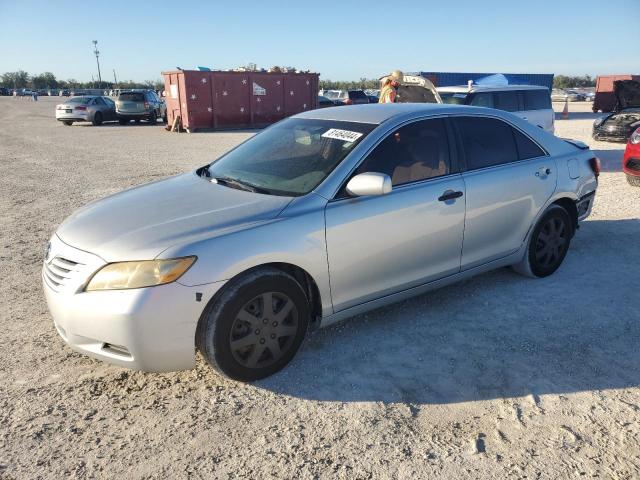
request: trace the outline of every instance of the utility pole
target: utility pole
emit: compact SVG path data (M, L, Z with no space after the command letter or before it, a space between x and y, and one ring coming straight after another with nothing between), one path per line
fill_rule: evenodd
M94 50L93 53L95 54L97 63L98 71L98 78L100 85L100 89L101 87L101 77L99 61L99 53L100 53L97 48L97 44L98 42L97 40L93 40L92 42L94 46Z
M113 69L114 81L114 88L118 87L117 86L117 81L115 69Z

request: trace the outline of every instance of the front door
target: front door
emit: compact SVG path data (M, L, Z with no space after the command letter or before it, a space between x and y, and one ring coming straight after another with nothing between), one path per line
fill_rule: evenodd
M336 312L368 301L459 272L465 212L464 180L451 166L446 126L442 118L414 122L393 132L368 155L354 173L375 172L388 174L392 180L393 188L391 193L379 196L353 198L342 192L326 206L326 235L333 305Z

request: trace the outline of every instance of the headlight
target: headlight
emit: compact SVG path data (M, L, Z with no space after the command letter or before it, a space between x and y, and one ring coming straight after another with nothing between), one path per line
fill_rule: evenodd
M99 270L90 280L85 290L87 291L140 288L171 283L179 278L194 264L196 256L162 260L120 262L108 264Z
M606 117L599 117L601 118L597 118L594 122L594 126L598 126L602 124L604 121Z
M640 128L639 128L635 130L635 132L631 135L630 139L630 143L635 144L636 144L640 143Z

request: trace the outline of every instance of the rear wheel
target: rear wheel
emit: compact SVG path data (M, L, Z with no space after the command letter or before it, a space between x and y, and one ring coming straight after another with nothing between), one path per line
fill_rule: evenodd
M102 124L103 120L103 118L101 112L96 112L93 118L92 123L94 126L98 126Z
M197 347L211 366L222 373L236 380L251 381L266 377L280 370L292 359L304 339L310 316L307 297L299 283L291 276L276 269L262 268L230 281L221 295L208 306L200 320L196 335Z
M628 175L629 174L626 175L627 181L628 183L633 186L637 186L640 187L640 176Z
M551 205L543 215L534 229L530 238L528 248L524 258L520 263L514 266L514 270L524 275L539 278L548 276L555 272L562 263L568 250L573 233L573 225L570 217L565 209L557 205Z
M134 120L135 124L140 124L141 120L140 118L137 118Z
M62 123L67 126L72 126L73 122L74 121L63 121Z
M119 118L118 121L120 125L127 125L129 123L129 119L123 118Z

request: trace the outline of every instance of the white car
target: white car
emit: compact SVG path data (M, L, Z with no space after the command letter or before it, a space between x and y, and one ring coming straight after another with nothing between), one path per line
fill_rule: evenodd
M541 86L527 85L481 86L474 85L470 86L461 86L443 87L437 88L443 103L467 105L492 108L508 111L553 134L555 114L551 104L550 94L548 88Z

